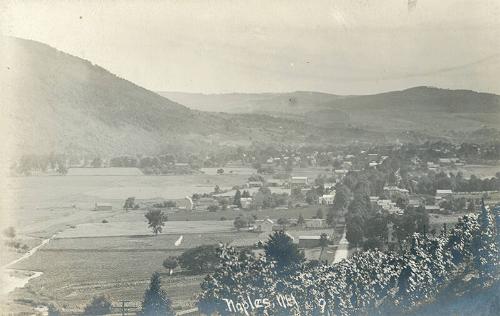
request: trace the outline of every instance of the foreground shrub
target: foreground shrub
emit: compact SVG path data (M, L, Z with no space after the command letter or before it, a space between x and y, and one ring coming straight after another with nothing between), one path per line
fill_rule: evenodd
M434 300L444 288L449 287L450 280L460 279L466 274L476 278L481 286L486 289L499 278L497 241L498 231L489 210L483 206L481 217L470 215L463 217L451 232L432 237L416 233L406 240L400 253L373 250L357 253L350 258L334 265L304 264L301 260L295 261L289 260L288 255L297 253L294 249L283 251L286 238L278 233L265 244L266 255L259 258L241 256L237 251L231 248L222 248L218 250L222 259L219 267L205 278L198 304L199 310L205 314L218 313L223 315L234 313L243 314L252 313L272 315L398 315L411 313ZM269 300L267 305L261 303L263 299Z
M99 296L95 296L92 300L85 308L83 314L86 315L105 315L111 313L112 309L112 304L109 298L105 295L101 295Z
M172 308L171 302L166 293L161 287L161 279L159 274L160 273L156 272L152 275L149 288L145 291L144 298L141 311L137 313L140 316L158 316L156 315L168 316L175 315Z

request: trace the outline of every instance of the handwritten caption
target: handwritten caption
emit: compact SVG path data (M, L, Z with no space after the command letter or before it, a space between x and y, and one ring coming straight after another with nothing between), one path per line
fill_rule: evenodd
M298 308L299 306L293 294L278 294L272 298L252 298L248 295L245 297L241 297L237 300L223 298L223 300L226 304L227 311L234 313L239 313L247 315L251 315L248 313L259 309L267 310L266 309L274 308L278 306L287 309ZM326 305L326 301L324 299L320 299L316 302L322 311L324 311Z

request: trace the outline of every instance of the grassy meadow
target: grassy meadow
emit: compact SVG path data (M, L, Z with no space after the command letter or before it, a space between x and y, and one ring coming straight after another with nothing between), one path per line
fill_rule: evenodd
M121 175L89 175L85 172L77 171L74 175L60 176L14 177L8 179L6 197L9 222L2 225L15 227L18 240L32 247L53 236L50 242L29 257L11 266L12 269L43 272L41 276L30 280L23 288L18 288L9 294L8 304L16 311L24 311L26 306L54 302L68 311L81 311L83 307L94 295L108 294L115 303L123 299L131 301L130 305L138 306L153 271L160 271L163 275L163 284L177 309L186 309L193 306L203 276L186 275L179 270L169 277L162 263L166 257L180 255L184 250L201 245L223 243L237 246L251 245L257 241L267 239L268 233L237 232L233 226L234 217L255 215L260 219L268 218L275 219L282 217L296 218L301 214L306 218L313 218L319 206L279 210L245 211L219 210L215 212L168 212L168 218L163 233L153 236L144 217L145 210L122 210L126 197L135 196L137 202L159 199L181 199L194 193L212 192L216 184L223 189L244 184L253 170L242 168L227 169L224 175L216 175L216 168L205 170L206 174L176 176L156 176L134 175L128 171ZM111 203L114 209L109 211L93 211L96 202ZM1 262L5 264L23 255L10 250ZM319 169L308 169L298 173L312 177L325 171ZM175 242L182 234L183 238L181 245L175 246ZM308 233L296 231L296 235Z

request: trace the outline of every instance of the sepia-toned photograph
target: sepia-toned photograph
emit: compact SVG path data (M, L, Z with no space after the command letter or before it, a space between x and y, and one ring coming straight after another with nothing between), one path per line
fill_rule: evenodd
M211 316L500 316L500 0L320 0L316 1L252 0L0 0L0 316L20 315Z

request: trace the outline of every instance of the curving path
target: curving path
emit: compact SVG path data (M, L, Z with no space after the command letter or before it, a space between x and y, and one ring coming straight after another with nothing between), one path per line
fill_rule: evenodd
M343 260L348 258L349 254L349 243L346 238L346 230L345 228L341 239L339 242L339 244L335 253L333 264L337 263Z
M37 246L31 249L19 258L1 267L0 280L1 287L0 288L0 296L4 296L15 290L17 288L21 288L25 286L30 280L39 277L44 273L37 271L33 271L10 269L9 267L26 259L33 255L41 248L51 241L57 234L57 233L46 239L45 239Z

